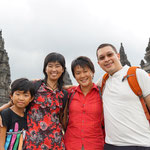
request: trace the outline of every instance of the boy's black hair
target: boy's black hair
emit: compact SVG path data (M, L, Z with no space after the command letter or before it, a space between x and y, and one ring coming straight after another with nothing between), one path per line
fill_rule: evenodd
M64 70L64 71L58 80L58 89L61 90L64 83L63 78L66 71L65 60L64 56L59 53L53 52L51 53L50 53L46 56L44 61L43 72L45 76L44 81L46 84L47 80L47 75L46 70L45 72L48 63L51 62L59 62L62 67Z
M90 68L90 69L94 74L95 72L95 70L94 65L90 59L91 58L89 58L85 56L81 56L72 61L71 66L72 73L75 78L74 71L75 67L79 65L80 66L83 68L86 67Z
M19 90L20 91L24 91L25 94L28 90L33 98L34 94L35 96L35 90L32 82L30 81L26 78L18 78L20 79L16 79L16 80L12 82L10 91L10 95L13 95L14 92Z

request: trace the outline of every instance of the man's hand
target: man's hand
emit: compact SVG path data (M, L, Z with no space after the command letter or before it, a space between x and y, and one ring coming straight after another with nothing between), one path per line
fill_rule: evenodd
M75 87L75 85L64 85L63 88L64 89L66 90L70 88Z
M0 107L0 112L5 109L11 107L13 105L12 101L9 101L9 102L5 104Z

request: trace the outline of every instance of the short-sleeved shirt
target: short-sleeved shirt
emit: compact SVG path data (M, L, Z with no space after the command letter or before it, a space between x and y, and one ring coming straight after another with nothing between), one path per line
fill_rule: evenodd
M106 82L103 93L103 98L104 116L105 124L106 138L106 143L118 146L141 146L150 147L150 126L148 121L146 118L143 108L139 99L134 93L130 87L127 80L122 81L123 77L127 74L129 67L126 66L111 76L110 75L108 79ZM141 69L137 69L136 71L137 79L142 90L143 94L144 98L145 97L150 94L150 78L146 72L145 71Z
M18 128L18 131L21 131L22 129L26 130L27 126L27 121L26 123L27 119L26 121L26 115L23 117L22 117L18 115L9 108L6 109L1 112L1 114L3 125L3 126L7 127L7 131L8 133L10 129L13 129L14 132L15 124L17 121L19 126Z
M14 147L14 144L16 148L17 146L18 148L19 144L20 135L23 134L23 130L25 131L27 127L27 124L26 115L23 117L22 117L18 115L9 108L6 109L1 112L1 114L3 125L4 126L7 128L7 138L6 136L7 147L11 147L10 146ZM14 141L13 143L13 139L15 139ZM11 137L11 138L8 137L12 136ZM6 147L6 144L5 145Z
M104 141L104 137L102 129L101 119L102 115L102 101L99 94L99 89L94 83L93 86L89 93L85 96L82 92L80 88L80 86L72 88L67 91L73 95L72 99L70 99L69 103L69 120L65 136L65 145L67 150L81 150L83 144L85 150L103 150Z

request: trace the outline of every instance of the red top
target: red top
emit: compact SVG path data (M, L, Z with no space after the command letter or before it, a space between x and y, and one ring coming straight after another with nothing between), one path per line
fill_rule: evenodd
M83 94L80 88L80 86L69 89L68 92L73 94L75 91L75 93L69 105L69 120L66 133L65 136L65 142L66 150L81 150L82 145L84 146L85 150L103 150L104 141L104 137L103 132L101 125L102 109L102 101L100 98L99 94L99 90L95 84L93 84L93 86L89 93L85 96Z

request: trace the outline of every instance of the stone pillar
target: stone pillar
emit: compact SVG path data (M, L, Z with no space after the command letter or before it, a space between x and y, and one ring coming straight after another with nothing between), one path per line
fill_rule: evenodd
M0 107L3 104L8 102L9 100L9 93L10 91L9 86L11 82L10 76L10 72L9 61L8 55L5 49L4 48L4 41L2 37L2 31L0 31Z
M120 59L122 66L129 65L127 66L131 66L130 62L128 61L127 56L125 53L124 48L122 43L121 42L120 52L119 50L120 55Z
M145 70L146 72L150 73L150 37L149 39L148 46L147 46L145 51L146 51L144 58L146 60L146 64L144 61L145 60L142 60L140 66L141 64L141 68Z

